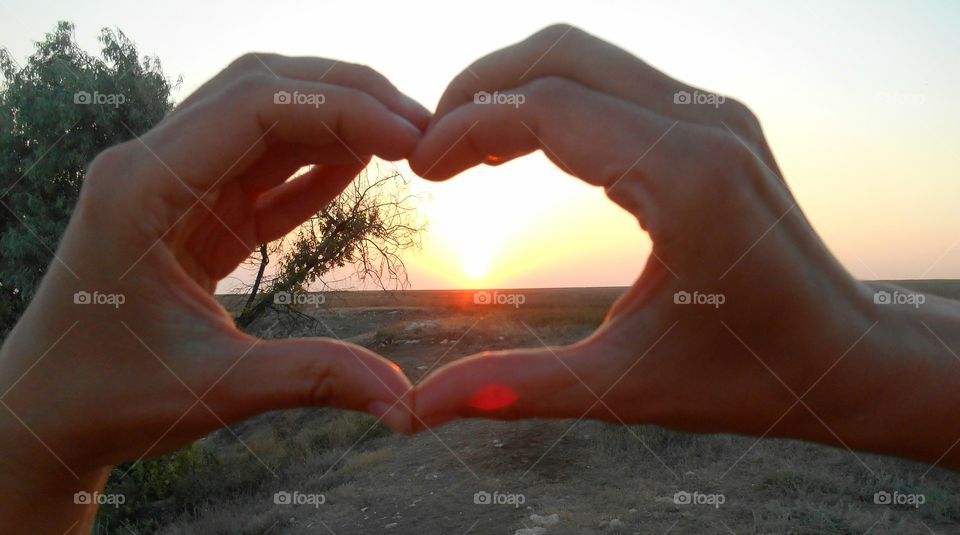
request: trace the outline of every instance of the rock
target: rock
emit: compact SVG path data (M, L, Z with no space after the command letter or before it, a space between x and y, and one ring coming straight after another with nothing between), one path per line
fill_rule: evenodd
M634 508L632 508L627 512L632 513L637 513L638 511L638 509Z
M394 522L393 523L389 523L384 526L385 529L391 529L398 526L398 523Z
M560 517L556 514L552 514L545 516L535 514L531 514L529 518L535 524L542 526L551 526L556 524L560 522Z
M449 343L449 340L447 339L443 339L440 343L441 345L445 345Z
M600 527L608 529L616 529L625 527L624 523L618 519L612 519L610 520L605 520L600 522Z

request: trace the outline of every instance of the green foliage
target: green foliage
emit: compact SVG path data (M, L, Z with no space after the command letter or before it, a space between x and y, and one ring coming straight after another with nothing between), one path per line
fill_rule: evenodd
M35 51L22 66L5 50L0 50L0 180L0 305L0 335L9 329L32 297L49 264L75 204L84 178L86 167L96 155L111 146L128 140L150 129L172 109L171 86L156 57L140 57L135 45L122 32L105 29L100 33L101 54L98 58L83 51L76 42L72 24L62 21L43 41L36 43Z
M123 464L113 470L103 493L124 496L124 503L118 506L104 505L98 511L97 526L100 531L113 532L119 526L125 526L132 532L152 532L162 520L163 513L177 508L163 505L178 502L182 504L199 502L209 497L200 482L217 480L222 468L220 462L212 452L198 443L194 444L162 457Z

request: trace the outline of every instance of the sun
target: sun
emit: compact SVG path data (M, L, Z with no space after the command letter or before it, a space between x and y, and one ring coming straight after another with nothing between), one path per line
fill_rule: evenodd
M475 249L472 249L461 252L461 260L462 270L465 276L472 280L479 280L488 274L490 269L490 260L489 255Z

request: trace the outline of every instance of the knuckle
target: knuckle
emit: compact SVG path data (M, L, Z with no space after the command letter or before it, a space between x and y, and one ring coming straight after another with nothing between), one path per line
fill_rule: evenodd
M266 65L273 61L278 55L270 53L248 52L240 56L229 65L228 69L239 72L251 72L259 70L264 70Z
M740 139L727 131L718 136L713 136L707 146L706 157L714 163L715 168L711 174L718 180L718 188L721 193L728 194L734 194L743 190L750 185L750 178L759 175L756 171L758 163L756 155Z
M375 69L365 64L350 64L350 69L353 75L358 81L360 86L368 89L384 91L388 92L397 90L392 82L384 75Z
M317 360L308 364L308 368L305 376L310 378L309 387L304 404L308 406L328 406L336 401L336 372L331 368L331 364L321 360Z
M553 97L571 92L575 84L563 77L555 76L545 76L535 80L528 85L529 92L539 98L549 97Z
M87 175L100 175L102 171L108 172L114 169L123 168L129 159L129 156L132 151L132 142L128 141L110 147L105 150L96 156L92 162Z
M77 204L76 211L82 219L97 215L104 201L113 203L117 201L118 190L122 192L130 192L130 183L118 184L129 175L137 175L139 171L138 144L131 140L108 148L96 156L89 166L84 176L83 185Z
M368 65L364 64L358 64L350 63L349 68L354 71L355 75L362 81L376 83L382 83L387 81L386 77Z
M758 119L754 113L743 103L735 99L728 98L723 106L725 118L724 119L734 131L741 132L751 137L760 133L760 124Z
M578 28L568 23L556 23L545 27L531 36L532 40L554 42L571 34L583 34L584 32Z
M227 90L228 94L238 94L243 96L262 91L268 88L274 87L276 79L268 74L260 72L252 72L243 75L238 78L231 84Z

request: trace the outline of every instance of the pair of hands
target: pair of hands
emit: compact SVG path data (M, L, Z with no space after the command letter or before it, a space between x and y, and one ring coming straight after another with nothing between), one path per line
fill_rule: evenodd
M677 91L695 91L614 46L569 26L554 26L477 61L450 83L433 115L367 67L322 59L255 55L242 57L195 92L149 133L102 153L91 165L78 204L53 263L34 300L3 348L0 370L4 392L0 427L7 442L3 477L46 493L98 487L113 464L173 450L215 429L265 411L304 406L327 406L373 413L398 432L411 432L463 416L590 418L620 423L653 423L686 430L798 436L836 443L813 414L830 414L832 427L857 418L857 401L873 395L866 380L849 389L848 379L874 373L869 332L876 321L869 288L853 280L829 253L801 213L783 180L755 117L742 105L728 98L721 106L674 103ZM441 181L475 165L501 163L540 149L561 169L606 191L610 199L634 215L653 240L653 254L635 284L590 338L568 347L486 353L455 362L430 375L414 389L397 366L363 348L324 339L264 341L239 332L212 294L217 282L236 268L258 244L280 238L335 197L374 155L387 160L407 159L418 175ZM123 307L72 305L77 291L125 295ZM491 409L476 401L493 384L518 396L508 405ZM473 103L478 91L525 95L522 106ZM278 92L325 95L323 105L276 105ZM721 307L695 303L705 295L723 295ZM312 163L313 171L288 182L291 173ZM694 304L676 303L677 292L689 292Z

